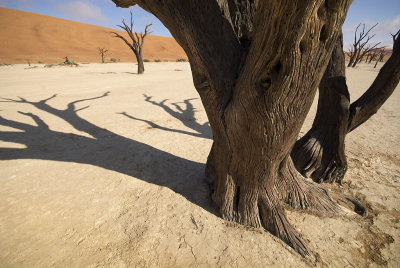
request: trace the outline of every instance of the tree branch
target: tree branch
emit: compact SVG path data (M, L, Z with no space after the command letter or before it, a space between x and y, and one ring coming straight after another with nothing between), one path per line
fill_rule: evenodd
M392 55L383 66L372 84L366 92L350 106L350 113L348 127L349 132L353 130L370 118L371 116L375 114L384 103L391 95L400 81L400 41L399 37L400 29L393 37L394 42Z

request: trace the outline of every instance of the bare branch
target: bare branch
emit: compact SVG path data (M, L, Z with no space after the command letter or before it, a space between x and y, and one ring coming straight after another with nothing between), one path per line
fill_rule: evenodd
M133 45L129 43L127 39L126 39L122 36L115 32L109 32L115 35L113 36L119 38L125 42L128 47L130 47L134 52L135 48L132 46Z
M393 39L393 43L395 43L398 38L400 34L400 28L395 34L391 34Z
M371 35L369 35L372 30L379 24L377 23L371 27L366 31L365 28L365 24L360 23L356 28L355 32L354 33L354 42L352 46L352 53L350 54L350 58L349 62L347 66L350 67L355 67L357 63L361 61L364 56L372 50L376 48L380 43L380 42L376 44L373 46L367 46L367 45L374 36L375 38L375 34ZM359 30L361 25L363 29Z

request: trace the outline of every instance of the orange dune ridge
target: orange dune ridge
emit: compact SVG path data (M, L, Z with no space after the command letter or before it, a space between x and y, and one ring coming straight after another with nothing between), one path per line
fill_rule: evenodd
M136 58L130 49L119 39L112 37L109 31L115 31L129 38L125 32L103 27L27 12L0 7L0 64L29 63L51 63L62 62L65 56L78 62L100 62L101 58L97 49L100 47L109 49L109 53L105 60L110 61L111 57L118 59L122 62L135 62ZM145 38L143 58L151 60L158 59L162 61L175 61L180 58L188 58L183 50L173 38L150 35Z

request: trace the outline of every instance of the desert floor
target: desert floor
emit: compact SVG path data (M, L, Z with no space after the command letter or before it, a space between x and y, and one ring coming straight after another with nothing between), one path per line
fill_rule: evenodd
M348 135L346 142L349 170L341 187L343 191L366 201L370 209L368 218L355 215L317 215L300 211L287 211L290 221L301 234L317 257L315 262L303 259L277 238L262 230L248 228L222 220L210 200L210 192L203 178L205 163L212 141L206 115L192 83L189 63L147 63L145 75L137 76L135 64L120 63L116 64L85 64L77 68L64 67L44 68L42 64L28 70L26 65L0 66L0 185L0 267L99 267L108 266L126 267L305 267L312 266L357 267L386 265L392 267L400 267L400 138L400 93L398 88L377 114L366 123ZM379 71L368 64L347 71L349 87L353 101L366 90ZM303 128L303 133L311 125L316 109L315 102Z

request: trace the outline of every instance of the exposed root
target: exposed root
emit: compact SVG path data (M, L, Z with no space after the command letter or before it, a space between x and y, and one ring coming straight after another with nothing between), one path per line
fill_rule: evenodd
M345 194L342 193L341 189L336 189L336 191L334 190L331 195L335 202L340 205L354 212L363 217L367 217L368 215L368 207L365 201L354 197L350 197L349 195Z
M304 179L294 168L292 160L289 157L282 162L278 179L275 183L282 201L286 203L291 207L295 209L307 209L315 211L330 212L336 213L340 212L340 208L336 204L331 198L327 189L322 186Z
M331 183L336 182L341 183L342 180L347 170L347 163L344 151L344 143L333 139L339 139L342 137L332 137L322 129L318 132L311 129L304 137L297 141L291 153L292 158L297 170L305 177L311 177L314 181L319 183L323 182L327 182Z
M306 257L310 256L310 252L305 244L291 225L288 221L286 215L279 202L278 198L276 198L274 194L269 194L266 190L266 193L261 195L260 200L259 206L260 216L263 227L276 236L283 240L287 244L300 254L301 256Z
M263 228L284 241L287 244L304 257L311 256L310 252L307 248L306 244L295 230L290 224L279 200L276 188L272 186L267 189L264 187L252 187L244 185L239 186L232 184L233 180L228 176L223 187L219 184L220 188L216 189L213 196L215 202L219 205L222 217L226 220L237 222L246 226L257 228L263 227ZM224 192L218 192L222 190Z

